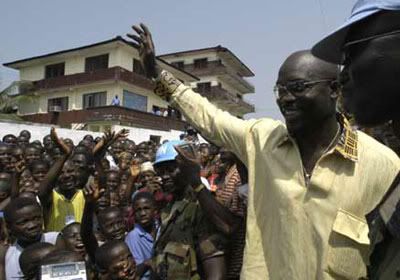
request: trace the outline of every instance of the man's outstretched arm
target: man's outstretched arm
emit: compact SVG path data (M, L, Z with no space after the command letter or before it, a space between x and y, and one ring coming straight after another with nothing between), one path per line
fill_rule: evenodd
M136 34L126 35L136 41L139 45L139 52L144 70L148 77L157 80L155 93L161 97L171 102L171 104L182 112L188 122L198 129L204 136L216 144L227 148L232 151L240 157L242 161L247 162L246 153L246 136L253 122L241 120L219 109L208 101L207 99L196 93L189 87L184 85L169 73L158 68L156 61L154 43L149 29L143 23L139 26L132 26Z

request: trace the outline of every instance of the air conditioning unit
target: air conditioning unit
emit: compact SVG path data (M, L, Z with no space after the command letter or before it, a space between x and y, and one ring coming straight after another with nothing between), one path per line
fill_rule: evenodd
M61 112L62 110L61 106L50 106L49 108L49 112Z

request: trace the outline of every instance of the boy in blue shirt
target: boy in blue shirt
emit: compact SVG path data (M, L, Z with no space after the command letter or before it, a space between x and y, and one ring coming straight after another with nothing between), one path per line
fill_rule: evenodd
M148 192L138 192L133 199L133 206L135 218L135 228L126 236L125 241L129 248L134 258L137 265L137 275L142 277L140 279L150 279L151 268L150 261L153 255L153 247L158 228L158 224L156 218L157 212L155 200L152 194Z

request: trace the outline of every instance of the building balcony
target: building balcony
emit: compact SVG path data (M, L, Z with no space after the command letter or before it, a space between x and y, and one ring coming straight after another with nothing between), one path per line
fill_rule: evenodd
M213 86L208 90L198 92L203 96L208 98L211 102L226 108L234 112L239 112L237 113L244 114L251 113L255 111L254 105L250 104L239 98L235 96L219 86Z
M232 86L237 88L240 92L245 93L251 93L255 92L254 86L247 80L231 70L227 67L220 61L210 61L202 67L200 69L193 64L188 64L184 65L184 70L194 75L199 77L208 76L217 76L227 83L232 85Z
M146 89L153 90L154 86L153 82L145 77L139 74L126 70L118 66L117 66L109 68L105 69L101 69L90 72L86 72L69 75L62 76L40 80L34 82L34 88L36 91L61 88L67 87L68 88L81 85L106 81L123 81Z
M167 131L171 130L178 130L183 131L186 123L178 119L171 117L166 117L158 116L153 114L124 107L116 106L104 106L100 107L90 108L83 110L78 110L46 113L40 114L25 115L21 117L26 121L58 125L62 127L70 127L72 123L87 124L114 124L133 127Z

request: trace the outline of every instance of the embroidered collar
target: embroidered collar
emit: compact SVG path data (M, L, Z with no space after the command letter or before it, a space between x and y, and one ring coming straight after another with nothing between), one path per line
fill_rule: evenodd
M354 162L358 162L358 137L357 130L354 129L344 115L338 113L338 120L342 128L342 132L339 137L338 141L335 147L335 151L342 155L345 158L350 160ZM278 147L289 141L294 142L294 139L290 137L288 133L278 142Z
M344 115L338 114L338 118L340 123L342 126L342 133L339 138L339 140L335 148L335 150L339 152L342 156L355 162L358 161L358 137L357 130L354 129Z

